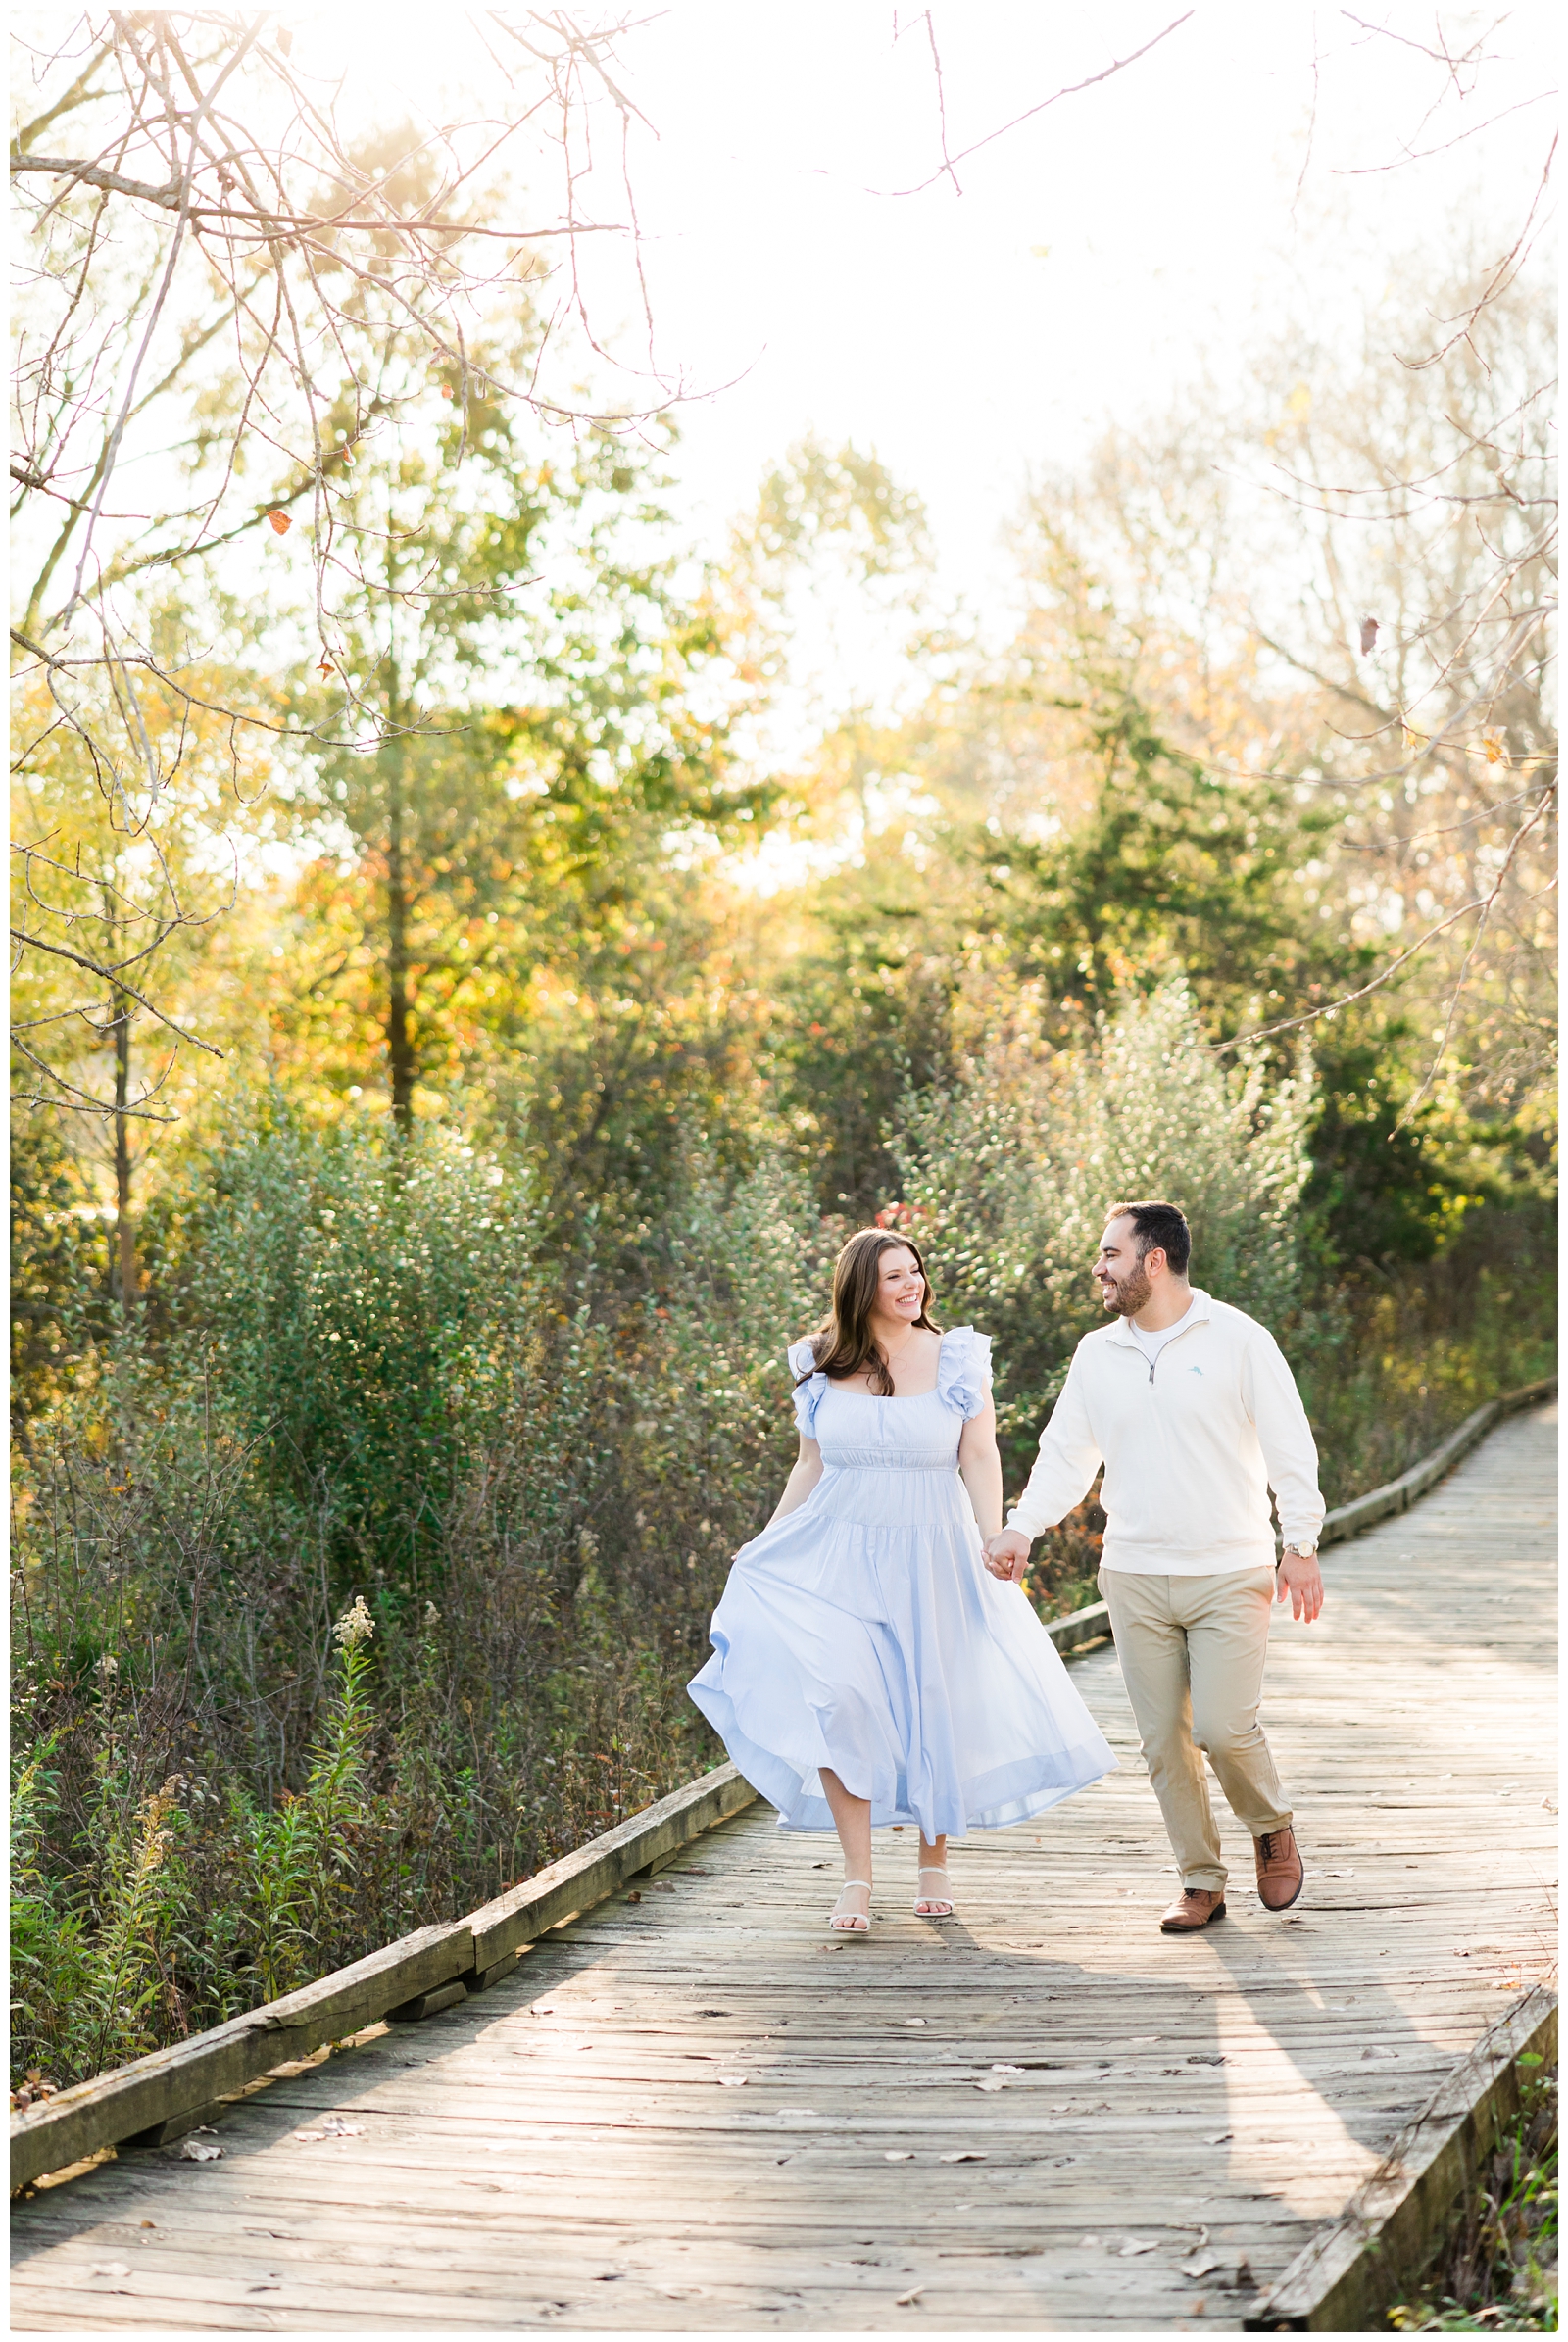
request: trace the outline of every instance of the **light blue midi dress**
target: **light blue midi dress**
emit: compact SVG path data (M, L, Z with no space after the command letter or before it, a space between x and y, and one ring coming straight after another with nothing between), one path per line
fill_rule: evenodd
M745 1778L776 1808L782 1828L825 1831L834 1827L818 1775L824 1766L872 1806L872 1826L917 1825L928 1840L1024 1822L1115 1768L1116 1762L1021 1587L1000 1583L984 1568L981 1537L956 1462L963 1422L983 1411L990 1379L990 1339L964 1326L942 1335L936 1390L920 1396L885 1398L845 1390L815 1371L808 1342L791 1346L799 1429L819 1443L825 1471L804 1504L740 1549L711 1625L712 1655L688 1687Z

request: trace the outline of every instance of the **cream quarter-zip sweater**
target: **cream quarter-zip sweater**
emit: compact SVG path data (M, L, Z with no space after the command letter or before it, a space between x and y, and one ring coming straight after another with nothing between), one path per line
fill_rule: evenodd
M1195 1289L1191 1317L1151 1366L1122 1318L1083 1338L1040 1442L1037 1462L1007 1524L1034 1538L1082 1502L1103 1461L1102 1503L1107 1517L1102 1559L1107 1568L1150 1574L1198 1575L1274 1565L1275 1553L1270 1488L1275 1492L1285 1541L1314 1548L1324 1516L1315 1444L1293 1376L1271 1334L1250 1316Z

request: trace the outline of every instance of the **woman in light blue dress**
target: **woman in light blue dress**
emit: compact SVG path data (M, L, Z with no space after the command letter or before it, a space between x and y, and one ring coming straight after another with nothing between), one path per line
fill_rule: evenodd
M1114 1768L1116 1763L1021 1588L991 1575L981 1545L1002 1527L1003 1492L986 1337L965 1326L942 1334L928 1316L930 1291L918 1250L905 1239L875 1228L851 1237L835 1266L832 1312L816 1335L790 1347L801 1453L765 1529L739 1552L711 1626L713 1655L688 1687L742 1773L777 1809L782 1828L839 1831L846 1883L829 1925L856 1933L870 1927L872 1829L914 1824L921 1833L915 1913L935 1919L953 1916L946 1839L1028 1820Z

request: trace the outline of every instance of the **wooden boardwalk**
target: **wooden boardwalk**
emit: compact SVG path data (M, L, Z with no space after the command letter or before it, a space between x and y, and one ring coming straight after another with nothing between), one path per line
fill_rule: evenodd
M1195 1940L1158 1936L1169 1858L1109 1648L1083 1659L1074 1676L1122 1759L1123 1771L1038 1823L956 1847L956 1925L912 1917L913 1833L879 1838L876 1929L865 1941L830 1938L822 1925L838 1872L832 1841L785 1837L758 1805L683 1851L665 1873L539 1942L507 1984L418 2025L385 2031L268 2088L224 2118L212 2163L161 2150L108 2162L15 2208L13 2319L19 2329L207 2328L302 2331L514 2328L855 2331L1237 2327L1319 2223L1338 2213L1408 2117L1523 1987L1555 1966L1554 1405L1510 1422L1416 1508L1325 1556L1330 1607L1313 1631L1276 1621L1265 1711L1309 1868L1306 1897L1283 1922L1255 1903L1246 1834L1227 1827L1232 1917Z

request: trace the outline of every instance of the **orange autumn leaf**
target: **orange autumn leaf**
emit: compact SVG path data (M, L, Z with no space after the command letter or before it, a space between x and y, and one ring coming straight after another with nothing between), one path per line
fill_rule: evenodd
M273 530L280 535L287 533L292 525L292 518L275 508L268 511L266 516Z

